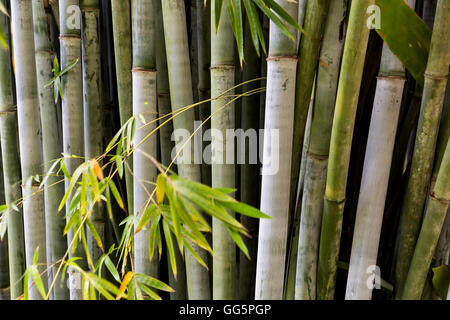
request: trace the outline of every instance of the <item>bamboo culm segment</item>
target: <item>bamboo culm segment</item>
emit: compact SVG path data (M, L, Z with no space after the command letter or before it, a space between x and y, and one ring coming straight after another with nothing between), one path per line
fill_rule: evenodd
M296 80L296 85L294 123L294 131L292 159L291 185L290 194L290 205L291 211L295 204L297 186L300 168L304 137L305 135L305 129L312 91L318 62L323 35L327 19L330 4L330 0L314 0L307 2L306 7L303 27L305 31L300 42L299 59Z
M304 29L306 33L316 32L324 34L323 42L320 57L327 65L318 64L317 87L314 101L309 143L305 166L303 194L301 207L295 292L295 299L316 299L316 288L317 268L320 233L326 178L326 174L332 122L338 80L338 76L343 44L340 33L340 25L344 19L347 4L344 0L308 6L306 14L307 16L304 28L309 27L311 31ZM315 75L312 69L301 61L305 59L317 59L321 38L315 38L303 37L300 54L300 67L304 71L298 71L297 76L302 75L298 80L306 86L310 85L307 78ZM303 95L302 99L306 99L306 94L312 90L299 94L305 90L297 81L298 96ZM297 98L296 109L305 103ZM328 9L328 16L317 12Z
M118 97L119 101L120 124L123 125L132 117L132 75L131 71L132 67L132 54L131 31L131 21L130 0L111 0L111 7L113 27L114 46ZM127 164L125 172L126 191L127 195L128 212L133 212L133 178L131 173L133 164L132 156L127 159Z
M281 299L283 295L283 289L285 262L285 252L287 245L291 164L294 108L295 102L295 76L297 64L297 57L296 42L282 34L279 28L271 21L270 28L269 55L267 65L267 88L266 92L265 129L260 210L273 218L260 220L256 276L255 299ZM298 9L298 4L293 2L277 1L293 18L297 19ZM296 35L295 28L289 28L290 33ZM272 135L278 135L278 140L272 141Z
M26 263L27 267L33 263L33 258L36 250L39 249L39 256L38 261L42 265L38 268L42 273L45 269L46 257L46 243L44 201L44 194L39 191L39 185L31 178L43 172L42 163L43 161L39 117L39 101L37 83L33 23L32 8L32 2L28 0L16 0L11 2L11 16L13 32L13 41L15 60L15 68L19 134L23 188L23 205ZM43 299L35 285L30 289L30 299L34 300ZM44 287L47 287L47 275L45 271L42 277ZM29 283L31 287L31 278Z
M177 112L179 109L193 104L193 97L188 42L185 5L183 0L168 0L162 2L162 7L169 81L172 112ZM209 299L211 295L209 281L209 275L207 270L201 266L189 252L185 252L186 260L186 274L188 290L188 298L194 300L200 300ZM201 178L200 166L193 163L194 157L194 144L190 143L183 149L183 154L188 155L183 159L183 163L177 165L179 176L185 178L195 181L200 182ZM173 121L174 130L183 129L192 134L194 130L194 110L190 109L176 116ZM207 259L207 253L194 245L194 250L196 250L204 261ZM175 144L176 152L179 152L183 143L179 138Z
M42 1L37 0L33 0L33 12L36 55L37 77L38 88L40 99L40 114L42 133L42 140L44 169L47 173L52 164L52 161L60 157L62 150L62 138L60 135L60 123L58 117L59 112L58 107L54 100L53 92L44 86L53 78L52 69L52 65L55 54L51 43L49 31L50 18L46 12ZM58 183L59 177L50 176L45 185L45 216L47 227L47 263L52 263L61 259L64 255L67 249L67 240L64 234L65 221L64 216L58 213L59 204L64 194L64 184ZM53 298L57 300L67 300L69 297L69 292L67 287L63 285L56 285L53 292ZM49 269L49 284L52 282L57 270L56 266Z
M434 189L430 196L426 211L425 216L411 263L406 280L402 299L411 300L415 299L417 300L421 299L422 293L431 263L439 238L449 206L450 200L450 192L448 187L450 184L450 143L447 143L447 147L439 171Z
M227 16L225 4L223 5L219 28L215 31L215 4L211 2L211 97L217 97L233 87L235 78L234 51L229 50L229 46L234 40L231 24ZM222 223L213 217L213 249L215 254L213 258L213 300L229 300L235 298L236 286L236 246L230 235ZM212 156L212 188L235 188L235 164L225 164L227 148L232 142L212 136L211 150ZM235 107L230 98L221 98L211 102L211 131L220 133L219 137L226 137L226 129L235 129Z
M413 158L406 196L400 235L396 269L396 278L399 289L396 293L396 298L411 299L416 296L421 296L425 280L423 273L424 267L428 270L447 211L449 195L448 194L448 167L448 143L434 186L434 194L431 194L422 228L419 232L422 215L422 210L425 204L428 185L430 179L438 132L448 79L450 56L450 36L448 32L450 25L450 2L439 0L437 6L429 56L425 77L425 84Z
M161 155L161 163L167 167L171 162L171 154L174 144L171 138L173 130L173 121L166 122L170 116L165 117L163 116L171 114L171 107L169 85L166 54L162 13L161 2L157 1L156 6L157 10L156 25L156 54L157 76L157 100L159 117L162 117L159 122L159 126L165 123L159 130ZM167 258L168 263L169 285L176 291L170 294L170 300L186 300L186 278L184 262L179 250L175 250L175 255L177 271L177 277L176 280L171 269L170 260L170 255ZM176 172L176 167L172 165L172 170Z
M20 163L18 147L17 122L17 111L14 99L12 83L12 68L10 51L1 49L0 52L0 132L2 156L2 165L5 196L5 203L10 204L21 198L21 181ZM12 210L8 210L8 237L7 241L8 245L9 274L10 292L10 298L15 299L23 293L23 281L21 278L25 270L25 252L22 208L19 208L19 212ZM9 39L9 31L8 24L9 18L4 15L0 15L0 22L6 38ZM5 5L5 0L1 2Z
M84 132L83 89L81 55L81 30L77 27L82 24L73 26L68 23L70 10L68 10L69 6L79 6L79 0L59 0L59 10L61 22L60 37L61 59L61 66L65 67L78 58L79 62L62 78L62 85L64 96L62 103L63 150L65 154L79 156L84 155ZM74 255L70 249L69 256L80 257L82 260L77 261L80 267L86 270L88 269L83 247L78 245ZM77 167L82 164L82 160L78 158L66 158L65 163L69 174L73 174ZM82 300L82 291L80 286L74 285L69 288L71 300ZM72 269L69 269L69 280L71 284L76 284L81 276L79 273ZM68 234L68 244L72 243L73 235L73 229ZM69 205L71 201L70 196L66 204L67 219L69 214ZM65 179L66 190L69 185L69 180Z
M405 197L402 218L395 271L397 289L395 297L400 298L414 252L414 248L419 235L420 225L425 204L427 191L431 176L437 138L447 83L450 58L450 41L448 31L450 27L450 2L439 0L437 7L431 44L425 76L425 83L419 121L407 190Z
M367 16L366 11L369 6L374 4L374 0L364 0L362 1L352 1L340 75L331 137L329 158L322 225L320 241L317 286L317 298L321 300L326 299L333 299L342 226L342 222L351 146L353 135L353 130L367 47L370 30L366 25Z
M133 59L132 79L133 89L133 115L137 117L137 127L133 144L135 148L133 160L134 180L134 216L141 216L146 208L150 205L148 200L155 187L150 182L156 181L157 169L149 157L156 158L157 148L156 135L148 136L156 127L155 123L157 108L156 77L155 25L156 11L155 0L132 0L132 37ZM150 230L148 228L135 234L134 243L134 249L135 269L137 273L146 274L157 278L158 266L158 260L154 258L150 262L149 251L149 246L154 244L149 244Z

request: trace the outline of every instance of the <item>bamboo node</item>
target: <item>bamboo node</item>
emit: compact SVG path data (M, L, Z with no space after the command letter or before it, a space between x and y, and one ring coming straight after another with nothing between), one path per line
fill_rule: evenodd
M298 61L298 57L296 56L270 56L266 58L266 61L272 61L289 60L294 60Z
M217 69L235 69L235 66L233 65L222 64L220 65L212 65L210 66L210 70Z
M437 197L435 193L433 192L430 193L430 198L431 198L436 201L440 203L450 205L450 199L444 199Z
M329 156L327 155L322 155L314 153L310 151L307 151L307 155L311 156L313 158L320 160L328 160L329 158Z
M325 195L324 198L327 202L333 203L337 205L341 205L345 204L346 200L346 198L345 198L341 200L332 199L330 198Z
M436 75L430 74L425 72L424 75L425 78L433 80L447 80L449 77L448 73L447 75Z
M155 68L149 69L148 69L141 67L135 67L137 68L133 68L132 67L131 72L142 73L155 73L157 72Z

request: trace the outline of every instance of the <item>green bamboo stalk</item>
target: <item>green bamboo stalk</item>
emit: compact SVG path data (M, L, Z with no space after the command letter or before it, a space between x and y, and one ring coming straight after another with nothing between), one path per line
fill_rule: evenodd
M311 129L309 147L306 155L305 176L301 206L301 214L299 234L295 294L295 299L306 300L316 299L316 282L321 220L323 208L323 199L325 190L329 148L339 72L343 43L340 26L345 17L347 0L331 1L324 34L323 43L319 58L327 65L319 64ZM309 12L307 11L307 16L305 28L310 24ZM306 36L301 42L308 41ZM310 32L305 29L306 34Z
M8 251L8 247L7 232L4 237L0 239L0 301L5 300L9 300L10 298L9 289L10 285L9 276L9 268ZM0 172L0 203L5 203L5 199L3 174L4 173ZM0 166L2 166L1 159L0 160Z
M149 137L144 141L145 137L151 133L156 127L155 123L157 108L156 83L156 62L155 39L156 7L155 0L132 0L132 38L133 66L132 73L133 95L133 115L138 117L137 128L134 140L134 146L140 145L135 150L133 159L134 177L134 215L140 216L146 208L149 196L153 191L154 187L151 183L156 181L157 169L148 156L156 158L157 148L156 136ZM135 234L134 241L135 272L157 277L158 269L157 258L150 261L149 252L149 244L150 230L148 229Z
M160 118L171 113L171 106L169 84L165 44L161 2L157 1L156 6L157 10L156 25L156 54L157 76L158 113ZM180 253L177 249L175 252L176 258L177 278L175 278L171 269L170 258L168 254L169 284L175 291L169 295L171 300L186 300L186 276L184 262ZM174 147L174 142L170 139L173 132L173 123L170 121L159 129L160 138L161 162L164 166L169 166L171 162L171 153ZM168 120L168 116L159 121L160 125ZM173 166L172 170L177 170Z
M189 52L186 21L186 14L183 0L164 0L162 6L167 60L172 111L174 112L193 103L192 83L189 59ZM208 271L200 265L190 253L186 252L186 275L188 287L188 298L192 300L206 300L210 298L210 291ZM180 176L191 180L199 182L201 178L200 166L194 163L194 144L190 143L184 149L183 155L185 155L178 165L178 172ZM194 130L194 110L191 109L184 112L173 119L174 131L180 131L192 134ZM196 246L194 246L203 260L207 260L207 253ZM177 153L179 152L183 144L182 140L178 139L175 144Z
M61 20L60 29L61 66L65 67L73 61L77 59L80 61L62 78L62 85L64 97L62 102L63 149L65 154L80 156L85 154L84 146L83 103L83 88L82 75L81 52L81 11L79 5L79 0L59 0L59 11ZM70 289L70 300L81 300L82 295L80 274L71 268L69 271L69 280L71 284ZM71 249L69 256L79 257L83 259L76 262L86 271L88 268L82 246L77 246L76 252L73 254ZM69 174L73 174L77 167L82 164L82 160L78 158L66 158L65 163ZM74 232L71 230L68 234L68 244L72 242ZM66 213L69 214L69 206L71 199L69 198L66 205ZM69 185L69 180L65 179L66 190Z
M402 299L407 300L417 300L421 298L431 263L447 212L449 207L450 199L450 190L448 187L450 184L450 143L448 143L437 178L434 188L430 195L423 223L412 259L406 280L403 292ZM445 12L445 6L438 2L438 16L441 12ZM440 19L436 19L436 23L441 23Z
M209 99L211 96L211 81L210 76L211 54L211 27L210 23L211 15L210 3L208 0L205 4L204 0L197 0L197 34L198 56L198 98L200 102ZM202 129L203 133L207 131L211 128L211 121L206 121L210 115L211 105L208 101L200 105L200 120L203 124ZM204 161L202 161L201 168L201 179L202 183L211 186L211 165ZM203 141L203 152L208 145L208 141Z
M226 129L235 129L235 115L234 104L230 103L230 99L222 98L211 102L211 123L212 141L211 145L212 159L212 188L235 188L235 164L226 164L227 145L232 142L226 140ZM234 58L234 50L228 46L234 42L234 37L230 21L227 14L226 3L222 6L219 29L215 30L215 3L211 1L211 97L217 97L234 86L235 75ZM213 300L219 300L234 299L236 291L236 248L233 240L224 225L213 217L213 250L215 254L213 258ZM214 136L217 132L218 137ZM226 108L222 107L227 104Z
M114 46L118 96L119 102L120 121L122 126L129 120L132 115L132 75L131 71L132 65L131 21L130 0L111 0L111 7L113 27ZM133 212L133 178L131 173L133 161L131 156L127 161L127 166L131 170L125 170L125 177L128 208L128 212Z
M405 196L397 257L395 270L396 282L396 297L401 297L410 264L414 251L414 247L418 237L429 184L432 172L432 168L439 126L447 82L450 57L450 44L448 32L450 25L450 4L446 1L438 1L429 57L425 77L425 83L420 115L407 191Z
M80 4L82 12L82 43L83 73L84 133L85 155L86 159L91 159L100 156L103 152L102 117L101 76L100 39L99 0L81 0ZM90 218L103 244L105 237L105 213L104 208L100 203L94 207ZM88 247L94 262L99 259L103 252L90 232L88 232L87 237Z
M15 60L15 70L18 116L18 123L23 184L23 205L26 263L27 267L33 263L33 258L36 250L39 249L38 263L42 264L38 267L42 275L43 285L47 288L47 275L45 271L46 255L46 239L44 205L44 194L39 191L39 183L30 178L42 173L42 165L43 161L39 117L39 101L37 83L35 53L33 26L32 2L25 0L13 0L11 4L12 27L14 31L12 34ZM34 285L30 291L30 300L43 299Z
M245 216L241 216L241 224L246 227L252 237L243 239L246 245L251 259L248 259L242 251L240 253L238 298L242 300L249 300L253 298L255 287L256 266L258 223L259 220ZM245 144L245 152L238 148L238 152L242 152L241 157L245 155L244 163L237 162L240 164L240 201L248 204L254 207L259 207L260 193L259 165L256 161L252 163L251 156L258 154L257 145L251 145L249 141L249 145ZM246 21L244 33L244 54L246 63L242 71L243 82L256 79L260 76L261 67L259 58L253 46L249 25ZM241 117L241 122L240 126L244 132L251 130L257 131L259 127L259 95L251 95L242 98ZM256 80L243 86L242 91L247 92L259 88L260 84Z
M360 1L352 1L342 63L340 73L331 138L323 214L319 251L319 257L317 283L317 298L321 300L326 299L333 299L335 284L344 206L351 147L357 106L370 30L366 25L367 16L366 11L369 6L374 4L374 0L364 0Z
M0 51L0 130L2 157L2 167L4 180L5 198L5 202L9 205L14 203L21 198L21 178L19 152L18 147L17 122L17 110L15 104L12 83L12 72L10 51L2 49ZM12 210L8 210L8 254L9 258L10 290L11 299L17 299L23 292L23 279L21 278L25 270L25 251L22 208L18 211ZM6 39L10 39L10 34L8 26L8 18L4 15L0 15L0 22ZM2 3L7 3L3 0Z
M299 60L296 78L295 110L294 119L294 140L292 156L291 183L290 192L290 212L294 208L300 168L305 129L312 90L318 62L322 40L330 4L330 0L313 0L307 2L306 7L303 29L305 30L300 43Z
M62 139L60 133L57 108L58 106L55 102L52 90L44 87L53 77L52 66L55 54L50 38L49 29L49 15L46 13L43 2L39 0L33 0L33 11L37 75L40 109L44 168L45 172L49 171L53 161L61 156L62 149ZM64 234L65 221L64 216L58 213L59 204L64 194L64 185L60 183L56 183L61 179L55 176L50 176L45 185L45 211L47 226L47 263L53 263L61 259L64 255L67 249L67 240ZM61 286L58 280L57 284L54 289L53 294L53 298L57 300L66 300L70 297L66 286ZM49 284L51 284L56 273L57 265L49 270Z
M292 154L295 98L295 77L297 64L296 29L289 27L290 32L294 35L294 39L290 39L284 35L278 27L271 20L270 29L269 56L267 60L267 80L265 118L265 129L260 210L273 218L260 221L256 277L255 299L281 299L283 295L283 288L289 212L289 206L291 163ZM298 8L297 3L278 0L277 3L289 14L297 20Z
M388 47L384 44L373 109L366 151L362 180L360 190L352 247L346 294L346 300L370 300L372 296L372 289L367 284L367 271L369 267L377 264L377 258L390 171L399 115L406 78L404 66L394 55ZM413 8L416 0L410 0L408 4Z

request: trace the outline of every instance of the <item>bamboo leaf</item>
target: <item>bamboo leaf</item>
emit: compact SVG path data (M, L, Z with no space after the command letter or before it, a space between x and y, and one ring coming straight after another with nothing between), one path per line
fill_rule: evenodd
M150 276L138 273L136 273L136 280L150 287L167 292L175 292L175 290L161 281Z
M170 263L175 280L177 277L177 270L175 254L173 242L171 234L169 227L169 225L163 220L162 225L163 223L163 228L165 239L167 244L167 248L169 253L169 257Z
M380 28L375 30L386 43L390 49L399 59L405 66L418 83L423 86L424 82L424 75L428 58L431 40L431 30L425 23L405 1L401 0L376 0L376 4L382 12Z
M156 210L156 206L153 204L149 206L148 206L142 215L140 219L137 227L135 233L137 233L144 228L151 219L153 216Z

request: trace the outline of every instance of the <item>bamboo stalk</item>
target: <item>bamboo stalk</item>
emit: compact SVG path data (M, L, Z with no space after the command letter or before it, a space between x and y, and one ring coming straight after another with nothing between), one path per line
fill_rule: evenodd
M424 219L415 250L413 255L403 291L402 299L407 300L417 300L421 298L431 263L447 212L449 207L450 199L450 190L448 187L450 184L450 143L447 143L447 147L442 162L433 191L431 192ZM441 3L438 3L438 12L445 12L445 6L440 6ZM440 19L436 19L436 23L441 23Z
M62 138L60 135L60 124L57 117L58 113L57 110L58 106L55 102L52 90L44 87L53 77L52 70L52 66L55 53L51 41L49 31L50 18L46 12L42 1L38 0L33 0L33 12L36 56L37 76L40 107L44 168L45 172L49 171L52 164L52 161L60 157L62 150ZM61 259L64 255L67 249L67 240L64 234L65 221L64 216L58 213L59 204L64 194L64 185L59 183L59 178L55 176L50 176L45 185L45 215L48 227L46 231L48 236L47 239L47 262L52 263ZM59 281L53 292L53 298L57 300L66 300L70 297L67 287L59 285ZM53 280L53 275L56 273L57 265L49 270L49 285Z
M55 19L55 21L59 30L60 26L59 11L59 0L48 0L49 4L51 7L52 12Z
M9 287L10 287L9 274L8 246L7 232L4 237L0 239L0 301L5 300L10 300ZM0 203L5 203L4 183L3 174L4 173L0 172ZM0 165L2 168L1 158L0 160Z
M258 225L258 220L245 216L241 216L241 224L246 227L252 237L243 239L246 245L251 259L248 259L242 251L240 253L238 298L242 300L249 300L253 298L255 287L256 265ZM259 165L256 161L252 163L252 156L258 154L257 145L251 145L250 141L248 146L244 145L245 150L239 149L237 151L242 153L241 157L245 155L244 163L237 162L240 164L240 201L248 204L254 207L259 207L260 193ZM246 63L242 71L243 82L253 80L259 77L261 69L260 64L260 60L253 46L249 25L246 21L244 35L244 55ZM241 122L240 126L244 132L258 131L259 125L259 101L260 97L256 95L242 97ZM242 91L245 93L260 87L259 82L253 81L243 86ZM242 143L247 143L243 140Z
M385 44L383 50L373 110L365 156L364 166L355 225L347 286L346 299L367 300L371 299L373 288L367 285L367 272L371 266L375 266L377 262L378 250L384 211L393 151L405 81L405 68ZM409 6L414 7L414 1L409 1Z
M189 60L189 53L184 0L167 0L162 2L162 7L165 37L166 51L168 70L172 111L175 112L183 107L191 105L193 101L192 84ZM188 298L192 300L206 300L210 298L210 291L208 271L201 266L192 256L190 253L186 252L186 275L188 287ZM179 176L195 181L200 181L201 177L200 167L193 162L194 158L194 145L190 143L184 149L182 162L177 165ZM190 134L194 132L194 110L192 109L182 113L173 119L174 130L176 131L180 129ZM207 257L207 253L196 246L194 247L204 261ZM184 142L179 139L175 144L177 153L179 152Z
M117 88L119 103L120 122L122 126L127 122L132 115L132 75L131 71L132 65L131 21L130 0L111 0L111 7L113 27L114 45L116 72ZM125 176L128 210L129 213L134 212L133 207L133 178L130 170L125 170ZM132 170L133 161L131 157L127 159L127 166Z
M80 4L82 12L82 52L83 64L84 130L85 158L90 159L100 156L103 151L102 118L102 104L100 42L99 0L81 0ZM102 204L98 204L92 209L91 220L103 244L105 240L105 212ZM103 253L102 247L101 249L89 231L87 237L88 247L94 262L98 260Z
M347 0L331 1L324 32L323 43L319 58L327 65L319 64L317 79L317 84L311 129L309 147L306 155L305 176L301 206L301 217L299 231L295 299L316 299L316 282L321 220L323 207L323 200L326 182L326 174L332 124L343 43L340 27L345 17ZM306 21L305 28L311 23L309 17ZM305 36L303 41L309 41Z
M18 118L18 122L23 186L23 205L26 263L27 267L32 264L35 251L39 249L38 263L42 264L38 267L42 275L43 285L47 288L47 275L45 271L46 255L46 241L44 203L44 194L39 191L39 184L30 178L42 173L42 165L43 161L39 117L39 101L37 84L35 52L33 26L32 3L28 0L13 0L11 4L12 27L14 31L12 35L14 49ZM30 299L37 300L43 298L34 285L30 291Z
M12 83L12 72L10 51L2 49L0 51L0 130L2 157L2 167L4 180L5 198L5 202L9 205L16 202L21 196L20 179L21 179L17 129L17 110L15 104ZM10 295L11 299L15 299L23 293L23 279L21 278L25 270L25 252L22 208L19 208L19 212L12 210L8 210L8 247L10 290ZM8 18L4 15L0 15L0 22L6 39L10 39L10 34L8 24ZM2 4L8 4L3 0Z
M64 97L62 103L63 150L65 154L80 156L84 155L84 128L83 121L84 117L83 106L83 90L81 56L81 15L79 4L79 0L59 0L60 28L61 68L65 67L78 58L79 62L62 78L62 85ZM79 284L81 274L70 268L69 273L69 280L71 284L69 291L71 300L82 300L82 290ZM79 257L83 259L76 262L84 269L88 269L86 258L82 246L78 246L74 254L71 249L69 257ZM76 169L83 161L78 158L66 158L65 163L69 174L73 174ZM74 232L71 230L68 234L68 244L72 242ZM69 216L69 206L71 199L69 198L66 205L66 212ZM69 185L69 180L65 179L66 190Z
M342 63L340 73L331 138L329 160L327 172L327 178L320 240L317 285L317 299L333 299L334 295L335 284L344 206L351 147L357 106L370 30L366 25L367 16L366 11L369 5L375 4L373 0L365 0L361 1L352 1Z
M288 226L291 164L294 108L295 102L295 76L297 63L296 36L296 29L289 27L290 32L294 35L294 41L285 36L274 23L270 21L270 33L266 97L265 126L261 196L260 210L273 218L260 221L256 277L255 299L281 299L283 295L283 289L285 262L285 256ZM298 4L280 0L276 1L289 14L296 20L298 12ZM278 141L272 137L278 135Z
M450 57L450 43L448 35L450 16L450 4L445 1L438 1L429 57L425 77L425 84L413 156L407 190L404 201L402 221L400 228L399 244L395 270L396 280L396 297L402 297L403 288L414 251L414 247L418 238L423 211L426 199L428 186L430 181L433 161L434 157L439 126L447 82Z
M171 113L171 106L169 85L166 54L162 13L161 2L157 1L156 6L157 10L156 25L156 54L157 76L158 111L160 118ZM179 251L175 249L177 273L177 278L175 278L171 270L170 259L168 254L169 284L175 291L169 295L171 300L186 300L186 276L184 262L182 257ZM172 160L171 155L174 145L171 136L173 132L173 123L170 121L159 129L160 137L161 161L164 166L169 166ZM167 121L168 118L163 118L159 121L159 125ZM172 170L177 170L173 166Z
M197 0L197 33L198 55L198 93L199 101L205 101L211 97L211 81L210 76L211 54L211 22L210 24L211 14L210 3L208 0L205 4L204 0ZM203 124L202 131L205 132L211 128L211 121L206 121L210 115L211 105L208 101L199 105L200 113L200 120ZM211 186L211 165L204 161L202 161L201 168L201 179L202 183ZM202 150L204 151L208 144L207 141L203 141L203 146Z
M155 136L151 136L144 141L144 138L156 128L155 122L157 110L156 81L155 25L156 11L155 0L132 0L132 31L133 65L132 73L133 93L133 115L138 116L134 145L141 144L136 149L133 159L134 177L134 215L139 216L145 210L148 199L154 188L150 183L156 181L157 169L147 156L156 158L157 148L157 141ZM135 234L134 245L135 272L150 275L156 278L158 271L157 258L150 261L149 252L149 244L150 230L148 229ZM142 128L145 123L146 127Z
M305 31L300 42L299 61L296 78L296 85L294 123L294 140L292 156L291 182L290 197L290 211L294 208L300 168L305 129L314 80L318 62L322 40L330 4L330 0L313 0L306 3L304 23L303 29Z
M198 30L197 21L197 0L188 0L189 4L185 4L190 8L187 8L190 15L190 21L189 25L190 29L189 31L190 35L190 56L192 79L192 86L194 102L199 102L199 94L198 90L199 84L199 75L198 54L199 56L198 49L198 35L197 28ZM196 114L198 113L198 109L196 107Z
M217 113L211 117L211 127L212 133L217 131L218 137L212 136L211 150L212 154L212 188L235 188L235 164L226 164L227 152L227 145L232 142L226 139L226 131L235 127L235 114L234 105L229 98L222 98L211 102L211 114ZM223 5L219 28L215 31L215 3L211 2L211 97L217 97L234 86L235 75L234 58L234 49L228 47L235 41L230 21L227 15L225 4ZM223 224L213 217L213 250L215 254L213 258L213 300L220 300L234 299L236 290L236 248L233 240ZM227 103L227 107L218 112Z

